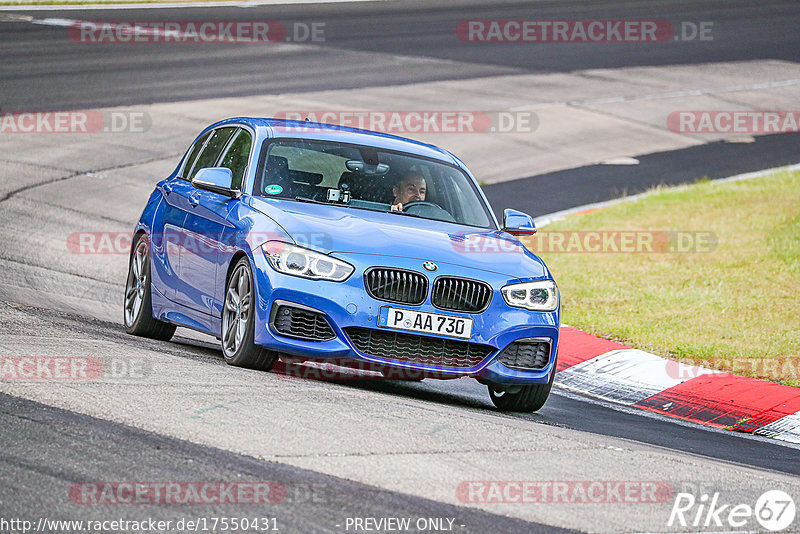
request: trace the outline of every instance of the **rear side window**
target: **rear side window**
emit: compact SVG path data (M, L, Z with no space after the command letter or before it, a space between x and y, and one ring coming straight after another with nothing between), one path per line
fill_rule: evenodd
M248 166L252 140L250 133L244 129L240 129L231 144L221 162L220 166L230 169L233 175L232 184L233 189L240 190L242 185L244 175Z
M198 139L198 140L191 149L181 173L180 177L186 179L194 164L198 156L206 141L210 136L212 132L208 132Z
M213 167L219 159L221 153L237 129L236 127L226 127L215 130L211 139L207 142L205 147L200 154L195 163L187 179L192 180L197 172L202 168Z

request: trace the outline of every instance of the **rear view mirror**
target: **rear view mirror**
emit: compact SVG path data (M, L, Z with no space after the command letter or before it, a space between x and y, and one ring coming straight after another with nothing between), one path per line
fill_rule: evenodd
M534 221L532 217L520 211L512 209L505 209L503 219L503 231L504 231L516 236L521 236L532 235L536 233L536 229Z
M355 160L348 160L345 164L348 170L352 172L357 172L370 175L385 175L389 170L389 165L380 163L376 164L370 164L363 161Z
M197 188L211 191L233 198L239 198L242 194L237 190L232 189L232 181L233 177L230 169L222 167L211 167L201 169L197 172L192 180L192 184Z

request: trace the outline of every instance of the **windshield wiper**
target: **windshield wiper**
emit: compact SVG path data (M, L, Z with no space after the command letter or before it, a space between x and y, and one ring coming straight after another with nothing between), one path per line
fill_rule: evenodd
M298 196L293 199L301 202L305 202L319 204L328 204L327 202L321 201L318 200L305 197Z
M348 208L352 208L349 205L331 202L322 201L306 197L299 196L294 198L294 200L301 202L311 203L332 206L336 206Z

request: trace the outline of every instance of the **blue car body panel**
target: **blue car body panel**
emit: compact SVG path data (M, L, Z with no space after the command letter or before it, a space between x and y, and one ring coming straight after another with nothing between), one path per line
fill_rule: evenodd
M270 138L320 139L376 147L436 159L459 168L475 180L458 158L439 148L390 135L340 127L269 119L234 118L211 125L200 134L224 124L243 125L253 134L251 161L244 178L240 199L198 189L179 176L183 160L170 176L157 184L134 231L147 233L151 244L152 307L155 318L219 337L227 276L235 258L246 256L252 268L255 285L255 343L300 358L343 358L439 373L444 377L470 376L499 384L547 383L554 374L560 323L560 303L553 312L535 312L507 305L499 289L507 284L553 278L543 261L521 244L516 237L502 231L492 214L493 228L485 229L376 211L251 196L261 149ZM439 367L376 358L357 351L343 330L349 326L395 331L377 326L381 309L388 306L473 319L471 342L493 347L493 352L478 365L468 369ZM462 277L488 282L494 290L486 311L471 314L443 311L433 306L429 295L421 306L409 306L376 300L365 290L364 271L375 266L402 268L426 275L431 286L438 276ZM281 273L272 268L260 247L268 241L283 241L336 257L354 266L354 272L343 282L312 280ZM324 314L337 337L328 341L309 341L281 336L268 327L275 300L308 306ZM497 362L495 356L513 341L531 337L552 339L549 364L538 371L512 369ZM469 250L475 239L489 239L502 245L496 252ZM433 261L439 266L435 273L423 271L422 262ZM449 338L432 334L420 334L432 337Z

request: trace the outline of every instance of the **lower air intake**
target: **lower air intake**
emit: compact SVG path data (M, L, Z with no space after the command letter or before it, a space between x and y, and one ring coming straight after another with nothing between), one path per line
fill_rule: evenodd
M529 370L540 370L546 367L549 362L551 342L550 338L527 338L512 343L505 348L498 356L498 361L507 367L516 369Z
M322 313L308 309L285 304L278 304L271 323L272 328L275 332L288 337L311 341L327 341L336 337L328 321Z
M381 330L356 327L347 327L345 332L357 350L369 356L386 360L391 360L442 368L449 368L468 369L476 367L495 349L491 346L455 340L443 339L412 334L398 333Z

